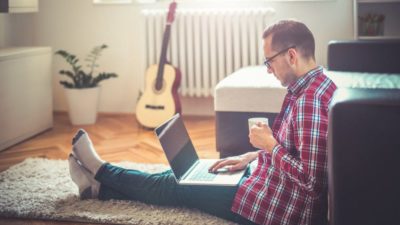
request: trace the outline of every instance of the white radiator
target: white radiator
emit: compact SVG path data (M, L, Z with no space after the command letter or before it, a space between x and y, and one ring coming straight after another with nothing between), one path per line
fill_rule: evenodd
M262 63L264 57L262 47L262 33L266 25L270 23L275 12L270 8L265 8L261 9L242 9L228 10L224 9L204 10L192 10L186 9L177 11L174 23L172 23L170 41L167 56L167 60L181 71L182 76L180 90L181 95L186 96L204 97L214 95L214 88L219 81L236 70L242 67L252 65L258 65ZM146 39L146 68L152 64L158 63L161 51L161 47L167 12L166 10L155 10L143 10L146 23L145 29Z

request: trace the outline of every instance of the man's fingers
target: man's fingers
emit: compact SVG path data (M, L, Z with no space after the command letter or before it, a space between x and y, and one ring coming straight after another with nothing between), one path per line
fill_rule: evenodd
M219 169L229 165L235 164L235 160L229 159L225 160L224 160L217 163L217 164L210 168L210 171L213 172L217 171Z
M219 160L218 160L212 164L212 167L211 165L210 169L214 167L222 161L226 159L221 159Z
M214 172L218 169L223 167L231 160L227 158L225 159L219 160L212 165L209 169L209 171Z
M209 168L209 170L210 172L215 170L215 167L216 169L218 165L222 162L226 160L227 159L222 159L217 161Z
M219 169L229 164L230 161L228 160L224 160L226 161L223 161L219 163L213 167L212 172L214 172Z

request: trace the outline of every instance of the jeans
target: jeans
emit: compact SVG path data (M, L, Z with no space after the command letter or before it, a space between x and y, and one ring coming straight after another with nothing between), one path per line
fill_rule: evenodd
M231 206L237 190L238 186L227 187L217 186L183 185L178 185L171 170L155 174L151 174L135 170L130 170L121 168L105 162L96 174L95 179L101 183L98 199L103 200L115 199L122 200L135 200L150 204L174 206L183 206L191 208L195 208L213 215L242 224L255 224L250 221L231 211ZM247 178L244 176L241 181L242 182Z

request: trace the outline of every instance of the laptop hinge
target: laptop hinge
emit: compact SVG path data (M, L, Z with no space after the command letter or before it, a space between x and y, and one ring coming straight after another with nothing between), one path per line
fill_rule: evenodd
M196 161L188 170L179 180L179 181L184 180L189 176L194 169L199 163L199 160L196 160Z

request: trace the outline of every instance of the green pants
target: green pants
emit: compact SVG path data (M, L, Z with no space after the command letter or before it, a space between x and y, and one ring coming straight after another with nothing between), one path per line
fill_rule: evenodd
M214 186L182 185L178 185L171 170L166 171L162 173L152 174L145 173L137 170L131 170L125 169L106 163L100 168L95 177L101 184L99 195L99 199L104 200L114 199L123 200L135 200L150 204L174 206L183 206L191 208L195 208L213 215L242 224L255 224L240 216L232 212L231 208L234 197L237 190L238 186L228 187ZM248 176L244 176L241 181L242 183Z

